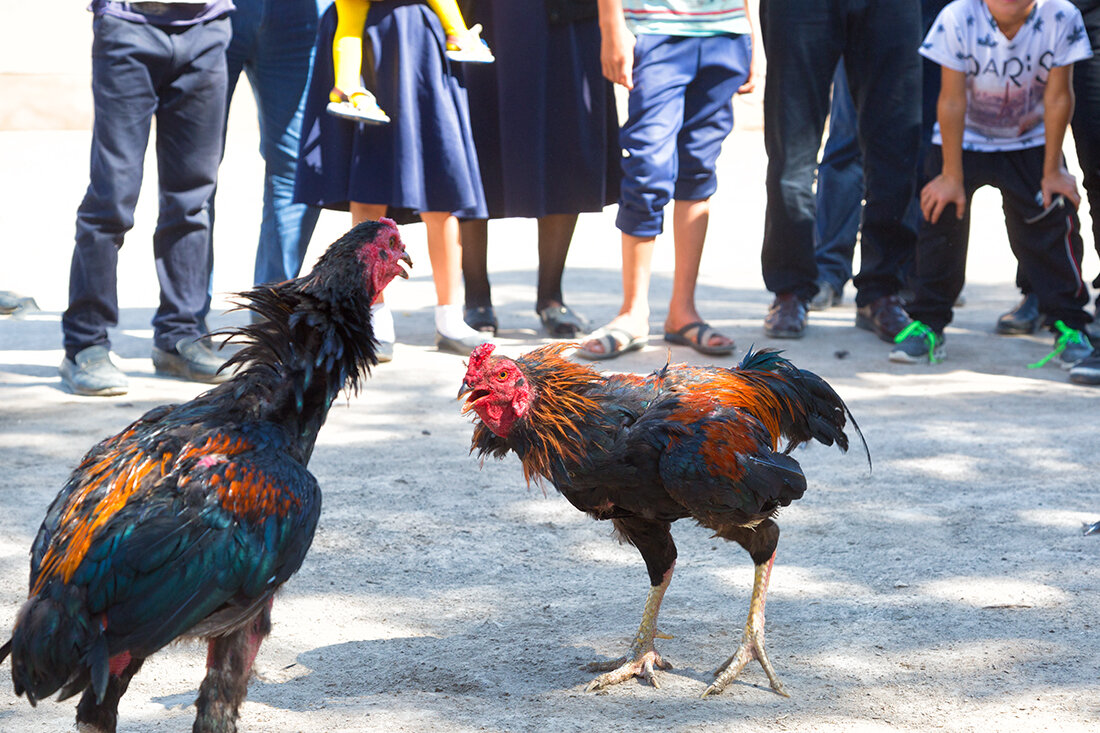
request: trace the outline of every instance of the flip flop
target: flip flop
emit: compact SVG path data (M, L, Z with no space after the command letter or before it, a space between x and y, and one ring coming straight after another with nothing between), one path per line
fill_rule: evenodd
M602 360L615 358L625 353L641 349L648 344L648 335L639 337L634 336L621 327L605 326L593 332L584 339L585 342L595 340L604 345L604 351L599 353L582 348L576 350L576 355L589 360Z
M735 349L735 344L731 343L727 345L712 346L707 343L712 335L722 335L704 321L690 323L675 332L665 332L664 341L677 345L688 346L701 354L713 356L722 356L731 354ZM687 333L693 329L697 329L694 339L688 337Z
M588 326L586 319L564 304L557 306L547 306L537 311L540 321L547 334L554 338L574 339L581 333L587 330Z

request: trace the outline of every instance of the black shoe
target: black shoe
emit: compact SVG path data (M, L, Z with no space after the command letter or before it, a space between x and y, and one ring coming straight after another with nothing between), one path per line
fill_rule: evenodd
M466 324L476 331L484 333L489 333L495 336L499 327L499 324L493 308L490 304L489 306L468 307L464 309L464 320Z
M1026 294L1017 306L1010 311L1003 314L999 317L994 330L998 335L1024 335L1034 333L1040 325L1042 319L1042 315L1039 310L1039 302L1036 294Z
M831 308L840 304L842 299L842 295L840 291L828 281L820 280L817 284L819 289L817 294L812 298L809 304L808 309L812 311L821 311Z
M912 321L902 306L898 295L890 295L881 297L864 306L857 308L855 323L856 327L871 331L877 335L880 339L888 343L894 343L896 336Z
M807 323L807 303L792 293L782 293L777 295L764 321L764 330L766 335L773 338L784 338L793 339L802 337Z
M1093 320L1086 325L1084 330L1091 340L1095 343L1100 344L1100 304L1097 307L1097 313Z
M231 375L230 371L221 369L226 360L214 352L206 338L184 338L179 340L172 351L152 347L152 359L157 374L177 377L191 381L216 384L226 381Z

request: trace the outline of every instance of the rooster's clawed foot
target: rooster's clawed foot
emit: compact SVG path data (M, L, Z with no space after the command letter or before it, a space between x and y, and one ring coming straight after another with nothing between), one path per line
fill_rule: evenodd
M790 697L779 680L765 651L763 631L750 627L745 629L741 643L738 649L715 673L715 681L703 692L702 697L718 694L728 686L738 675L747 663L754 659L760 662L773 690L784 697Z
M623 657L616 660L604 662L595 662L588 664L583 667L586 671L594 672L607 671L591 681L585 688L586 692L596 691L620 683L633 677L639 677L650 683L655 688L661 688L654 670L659 669L672 669L671 663L666 662L655 650L651 649L630 657Z

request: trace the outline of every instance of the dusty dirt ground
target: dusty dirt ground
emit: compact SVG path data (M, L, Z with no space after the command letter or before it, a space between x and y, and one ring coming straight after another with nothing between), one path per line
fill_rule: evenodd
M479 466L467 453L471 429L455 400L464 362L431 349L431 285L421 231L411 226L406 235L418 268L392 292L400 341L395 362L379 367L361 394L334 406L310 466L324 490L324 509L311 553L274 603L274 632L262 649L240 723L242 731L572 731L645 729L683 731L979 731L1096 730L1100 713L1099 538L1081 536L1082 522L1100 519L1097 491L1100 390L1071 385L1058 367L1026 368L1049 350L1050 337L994 337L994 318L1014 304L1013 270L995 193L978 196L965 305L948 331L949 360L935 366L890 365L886 345L854 327L850 288L841 307L812 316L808 336L797 342L768 341L759 326L769 300L759 277L764 162L759 128L742 125L727 143L699 289L700 311L739 342L732 364L749 345L782 347L793 361L826 377L846 400L863 429L875 464L872 472L861 454L815 446L797 453L811 485L804 498L778 517L783 532L767 610L767 648L791 699L774 695L757 665L718 698L698 699L714 668L735 649L747 610L753 568L745 553L685 521L673 528L681 557L661 615L659 649L676 667L662 676L659 690L632 681L600 694L585 693L582 663L623 654L639 618L648 583L640 557L549 489L527 488L515 459ZM191 398L202 386L154 377L148 357L156 289L148 246L156 197L147 191L121 261L123 322L112 336L120 366L131 375L131 393L121 398L78 398L60 391L56 371L74 210L84 189L88 138L85 133L5 133L0 135L3 169L21 172L0 182L0 217L8 225L0 287L36 297L43 311L0 321L0 630L4 638L26 593L28 547L50 501L87 448L158 404ZM233 128L219 196L217 290L246 288L259 209L259 164L249 117ZM150 659L121 705L121 732L189 730L205 657L202 645L184 642ZM517 354L542 343L533 309L534 228L528 221L493 224L491 257L504 353ZM599 324L618 308L618 240L611 211L582 218L565 284L569 301ZM0 683L0 731L61 731L72 727L75 701L30 706ZM670 285L671 241L660 242L652 291L652 346L603 367L646 372L665 363L659 335ZM346 228L346 216L325 214L311 256ZM677 346L673 359L701 363L702 357ZM241 322L233 313L215 318L217 326ZM1093 277L1099 264L1090 251L1085 273Z

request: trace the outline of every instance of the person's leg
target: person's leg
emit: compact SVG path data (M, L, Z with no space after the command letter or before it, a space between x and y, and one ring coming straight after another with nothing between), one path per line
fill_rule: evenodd
M422 212L421 217L426 225L426 236L438 306L455 304L462 287L461 276L461 247L459 237L459 224L457 218L447 212Z
M465 323L476 331L495 334L500 325L493 310L490 284L487 267L488 219L469 219L460 221L461 255L461 265L465 295L463 312Z
M575 228L578 218L578 214L555 214L538 218L538 247L539 259L535 310L539 311L549 306L565 306L562 291L562 280L566 261Z
M838 302L845 284L851 279L853 258L861 221L863 192L863 169L856 128L856 114L842 60L838 65L833 80L828 136L817 171L816 212L814 235L819 288L824 283L831 287L830 304Z
M698 48L699 66L685 93L684 118L677 144L678 164L674 211L675 269L668 316L664 325L665 333L679 333L689 325L703 323L695 302L695 288L709 221L709 198L717 188L716 163L723 142L733 127L732 97L748 77L751 54L751 39L747 35L693 39ZM716 332L704 337L702 325L694 333L682 334L691 339L706 338L704 345L712 347L732 347L732 340Z
M1073 0L1081 11L1094 54L1091 58L1077 62L1074 66L1073 80L1076 103L1072 123L1072 131L1079 163L1083 172L1082 181L1090 207L1093 241L1096 251L1100 255L1100 0ZM1096 318L1100 321L1100 292L1096 301L1097 309ZM1100 274L1092 283L1094 288L1100 288Z
M491 336L475 330L466 323L463 316L463 307L459 304L462 287L461 251L459 221L454 215L448 212L420 212L426 227L426 236L437 300L435 311L436 343L441 350L467 353L480 343L491 340Z
M636 41L633 75L635 84L628 97L628 117L620 132L620 143L625 153L622 159L623 178L616 225L622 232L622 274L623 296L619 312L603 329L620 329L635 339L647 337L649 329L648 291L654 242L663 227L663 209L672 196L676 171L676 138L683 121L684 92L695 71L694 61L681 57L682 39L666 36L640 35ZM582 351L597 354L607 353L601 339L589 339L582 344Z
M235 4L235 10L230 16L232 32L230 42L226 50L227 75L226 96L226 112L227 120L231 102L239 79L246 65L252 63L257 41L258 32L262 22L264 0L242 0ZM214 229L216 221L216 198L217 190L215 185L215 190L208 205L210 220L210 250L208 262L208 288L206 300L200 315L201 330L207 331L206 319L210 311L214 289L213 284L214 252ZM227 125L223 124L222 145L222 159L224 159Z
M985 181L987 174L982 154L964 152L964 165L966 204L964 218L958 219L954 205L947 206L935 224L922 218L912 275L914 298L905 308L910 317L923 323L936 333L941 334L952 318L954 304L964 284L970 225L971 201L974 191ZM942 170L942 148L936 145L929 150L926 162L926 173Z
M674 205L673 224L675 247L675 262L672 291L670 298L669 312L664 325L664 333L669 334L677 333L692 341L706 339L704 345L710 347L733 347L733 340L713 329L705 337L706 325L699 325L690 331L686 327L692 324L706 324L696 308L695 291L709 219L709 199L691 201L677 199Z
M471 309L492 307L491 288L487 267L488 221L484 219L471 219L460 222L461 250L461 265L465 291L465 308Z
M396 339L393 315L389 308L385 303L384 292L377 294L371 309L371 323L375 339L379 345L376 355L380 362L390 362L393 358L393 346ZM351 201L349 207L353 226L368 220L376 221L385 216L387 212L387 206L383 204L369 204Z
M856 306L862 307L896 294L902 288L901 273L903 265L912 258L917 234L905 215L915 197L921 120L921 60L913 50L920 45L921 22L920 7L916 2L892 3L873 3L858 15L859 21L850 27L844 52L847 74L858 117L858 134L863 155L865 201L861 234L861 269L853 280L857 289ZM900 316L900 307L894 306Z
M1082 330L1091 319L1083 308L1088 301L1088 292L1080 269L1083 247L1077 211L1071 206L1065 206L1029 224L1025 220L1039 215L1044 208L1035 199L1035 191L1040 190L1044 151L1039 147L1024 150L990 154L997 162L997 186L1002 194L1010 245L1038 300L1039 310L1045 315L1047 327L1060 319L1070 328Z
M316 0L291 0L277 3L266 2L254 59L245 69L256 98L260 127L260 146L265 165L262 218L255 262L254 280L256 284L290 279L298 276L320 212L319 208L294 202L293 193L306 88L313 63L314 40L318 21Z
M460 36L468 33L469 29L455 0L427 0L428 4L439 18L447 36Z
M142 183L143 162L157 100L148 65L164 64L164 45L155 41L156 29L108 16L98 16L93 20L92 89L95 110L90 159L90 183L77 212L75 245L70 270L68 306L62 317L63 345L70 361L77 352L94 345L109 346L108 328L118 324L117 273L118 251L134 222L133 215Z
M208 292L210 223L207 207L214 190L222 148L226 98L226 49L231 32L229 19L223 18L168 33L175 62L163 80L157 114L157 152L159 193L159 216L153 239L155 264L161 289L161 301L153 320L155 348L174 352L178 340L200 336L200 323Z
M577 221L578 215L574 213L546 215L538 219L538 242L539 260L535 309L547 334L555 338L573 339L590 328L587 319L565 304L562 292L562 279L566 260Z
M349 95L355 90L361 87L363 32L364 26L370 7L369 0L335 0L337 15L337 24L333 40L333 54L335 86L337 90ZM340 101L337 97L330 101Z
M845 27L834 3L823 3L818 0L770 0L760 6L760 23L768 65L764 95L764 138L768 159L766 178L767 200L761 262L766 288L777 295L792 295L805 303L816 293L817 268L813 240L815 213L813 178L829 105L829 90L835 68L843 49Z

